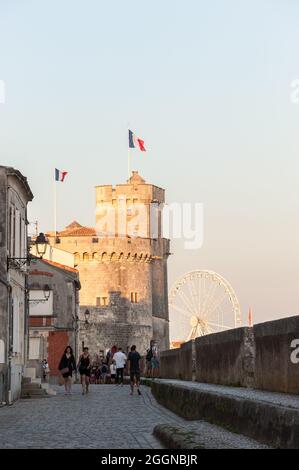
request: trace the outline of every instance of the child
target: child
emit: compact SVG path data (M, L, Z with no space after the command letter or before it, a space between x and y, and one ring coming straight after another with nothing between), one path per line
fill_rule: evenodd
M44 359L42 363L42 367L43 379L46 383L48 376L48 375L50 371L48 363L46 359Z
M114 360L113 360L110 366L110 370L111 380L112 383L115 383L116 377L116 364Z

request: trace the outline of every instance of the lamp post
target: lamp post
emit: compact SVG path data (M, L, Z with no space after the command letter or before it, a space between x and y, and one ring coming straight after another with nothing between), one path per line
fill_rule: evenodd
M32 256L28 250L26 257L7 257L7 269L12 268L21 270L25 265L29 265L32 259ZM36 238L34 244L36 247L36 251L41 260L46 253L49 242L47 238L44 233L40 233Z
M84 313L85 319L84 323L84 327L87 329L90 325L89 320L90 316L90 312L87 308Z
M44 233L40 233L37 237L35 241L35 244L37 253L40 257L41 260L43 257L46 253L49 242Z

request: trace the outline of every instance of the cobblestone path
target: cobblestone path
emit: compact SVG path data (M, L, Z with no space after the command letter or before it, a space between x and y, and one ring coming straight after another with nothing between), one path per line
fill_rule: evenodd
M210 424L200 421L186 421L159 405L152 395L149 387L142 387L142 396L129 396L130 389L128 385L121 386L111 385L91 385L89 394L82 397L80 385L74 385L71 396L65 396L62 387L56 387L57 395L53 397L40 399L26 399L20 400L10 407L6 406L0 409L0 448L59 448L134 449L162 449L161 443L152 435L153 427L158 424L173 424L178 426L182 425L201 432L205 441L213 448L234 447L250 448L263 447L250 439L229 432Z

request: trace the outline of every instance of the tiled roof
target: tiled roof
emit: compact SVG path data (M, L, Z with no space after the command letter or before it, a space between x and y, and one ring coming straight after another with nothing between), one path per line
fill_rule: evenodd
M96 236L96 232L94 228L90 227L85 227L79 224L78 222L74 221L69 225L62 231L61 232L57 232L57 237L69 237L88 236ZM48 236L51 236L53 234L48 233ZM53 235L54 237L54 232Z
M82 228L67 229L63 231L57 233L58 238L59 237L82 236L96 236L96 232L94 228L88 227L80 227Z
M43 259L43 262L56 267L73 273L78 274L78 270L74 268L68 266L55 262L49 260Z

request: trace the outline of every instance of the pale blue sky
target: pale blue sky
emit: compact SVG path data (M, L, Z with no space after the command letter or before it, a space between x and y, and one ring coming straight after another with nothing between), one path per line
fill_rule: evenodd
M143 138L149 150L146 154L135 153L133 166L150 182L166 188L167 202L203 202L205 210L205 240L201 250L187 252L178 241L172 244L173 255L169 263L169 284L188 270L199 268L214 269L230 280L240 300L245 321L249 305L253 308L255 322L299 312L298 284L299 280L299 184L299 106L290 102L290 82L299 77L299 4L297 0L156 1L116 0L112 2L97 0L0 0L0 78L6 82L6 104L0 104L0 164L14 165L27 175L35 197L29 212L30 220L38 219L42 230L53 228L53 211L52 170L55 166L69 171L69 178L59 188L59 228L76 219L87 226L94 223L94 185L124 182L127 176L127 124Z

